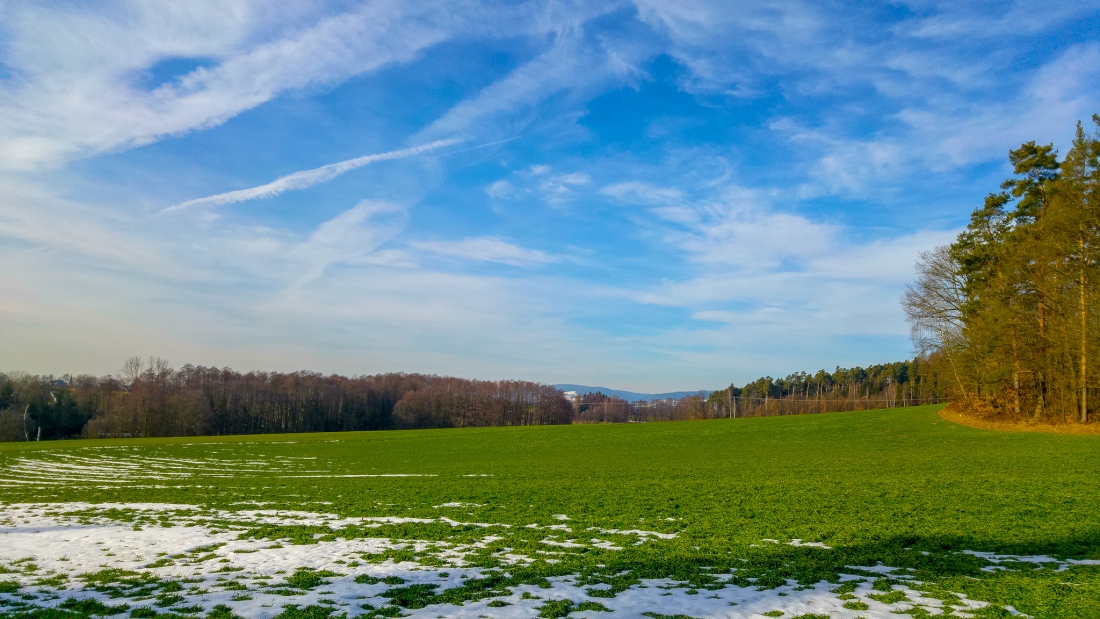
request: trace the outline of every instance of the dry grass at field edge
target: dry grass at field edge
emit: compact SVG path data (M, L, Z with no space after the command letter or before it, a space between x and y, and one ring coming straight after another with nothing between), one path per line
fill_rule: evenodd
M982 416L967 412L956 401L938 411L939 416L950 422L974 428L999 431L1018 432L1050 433L1084 435L1100 435L1100 423L1092 422L1085 424L1075 422L1061 423L1042 422L1033 420L1019 420L994 417Z

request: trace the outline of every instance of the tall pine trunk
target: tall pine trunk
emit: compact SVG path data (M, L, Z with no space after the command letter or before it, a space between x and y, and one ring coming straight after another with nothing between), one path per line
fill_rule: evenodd
M1020 389L1020 364L1018 346L1018 340L1015 322L1011 328L1012 337L1013 359L1013 383L1014 413L1018 418L1021 412Z
M1080 410L1080 421L1087 422L1087 303L1085 265L1085 247L1083 226L1080 227L1079 244L1080 257L1079 268L1080 336L1079 398Z
M1040 370L1037 374L1037 404L1033 416L1036 418L1042 418L1045 413L1045 369L1048 362L1047 355L1047 350L1045 338L1045 309L1041 298L1038 305L1039 321L1040 364Z

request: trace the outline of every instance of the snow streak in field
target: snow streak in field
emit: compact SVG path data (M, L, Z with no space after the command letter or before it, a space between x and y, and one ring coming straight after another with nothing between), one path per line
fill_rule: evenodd
M0 464L0 486L31 484L39 485L94 484L123 484L136 481L179 481L195 477L230 478L244 474L279 474L299 476L329 473L322 470L317 470L312 458L276 457L266 460L247 460L206 457L202 458L167 458L125 453L103 453L103 447L73 453L37 454L33 457L15 457Z
M285 545L264 539L239 539L239 528L264 524L364 525L386 522L457 522L449 519L343 518L329 514L264 510L229 512L178 505L138 504L122 505L40 504L4 506L0 523L0 582L18 583L18 593L0 593L0 603L9 606L29 602L39 606L56 606L69 598L98 600L111 606L149 607L197 616L223 604L247 619L271 619L288 604L325 606L354 618L388 606L394 587L433 586L438 594L486 575L487 571L464 564L461 558L468 550L502 538L489 535L469 544L378 538L340 539L304 545ZM811 587L787 586L761 590L730 585L697 590L684 583L666 579L645 579L612 597L598 595L600 587L580 587L575 576L552 577L543 585L515 585L480 600L449 604L434 603L419 609L401 608L404 617L537 617L549 603L566 600L606 610L575 610L570 617L643 617L643 613L697 617L757 617L780 610L784 616L815 614L843 618L891 619L917 605L933 615L943 614L945 604L905 585L894 585L894 594L873 591L866 572L892 572L891 567L856 568L841 580L852 583L847 594L836 591L837 585L823 582ZM427 567L410 561L370 563L368 556L395 549L432 550L447 566ZM301 568L330 571L310 587L299 586L287 581ZM958 617L985 604L962 598L952 609ZM113 579L140 582L140 575L148 575L148 588L112 586ZM142 526L118 521L119 513L143 515ZM102 577L106 569L128 570L133 575ZM149 517L174 526L148 525ZM82 575L100 573L99 583ZM630 531L630 540L649 532ZM516 554L513 565L530 559Z

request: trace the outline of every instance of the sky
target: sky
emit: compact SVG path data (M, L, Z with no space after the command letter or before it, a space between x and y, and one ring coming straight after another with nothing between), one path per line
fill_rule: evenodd
M1076 122L1100 111L1100 2L738 2L701 0L612 2L231 0L62 2L0 0L0 368L50 374L111 374L133 355L243 370L311 370L355 375L394 371L591 384L645 392L717 388L762 376L901 360L914 355L899 300L920 252L951 241L983 198L1011 173L1006 152L1029 139L1067 149Z

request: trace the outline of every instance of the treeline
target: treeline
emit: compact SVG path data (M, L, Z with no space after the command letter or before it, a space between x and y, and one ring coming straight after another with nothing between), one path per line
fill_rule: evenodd
M232 370L186 365L177 370L161 359L153 358L145 362L133 357L115 377L77 376L63 380L25 375L0 376L0 440L26 440L83 437L147 437L518 425L572 423L574 406L554 387L523 381L479 381L429 375L395 373L361 377L327 376L311 372L237 372Z
M917 266L918 276L902 300L919 349L935 352L950 380L952 394L973 411L981 414L1063 421L1087 421L1095 412L1096 372L1091 369L1100 346L1100 328L1096 299L1100 268L1100 116L1093 115L1095 127L1090 135L1079 122L1072 146L1062 160L1053 146L1028 142L1008 154L1015 173L973 211L969 225L952 244L923 254Z
M571 401L556 387L525 381L481 381L431 375L394 373L352 377L305 372L247 372L191 365L176 369L160 358L132 358L113 376L42 377L24 374L0 375L0 441L72 438L153 437L585 423L618 423L797 414L890 407L944 401L946 382L937 370L941 365L934 356L906 362L794 374L778 379L762 377L739 388L733 385L710 394L650 402L630 402L600 393L583 394Z
M944 402L948 398L947 383L941 373L935 354L901 362L849 368L836 367L831 373L823 369L813 374L801 372L777 379L767 376L748 383L740 389L731 384L727 389L711 393L710 397L727 416L763 416L816 413L887 408Z
M831 373L822 369L814 374L799 372L778 379L767 376L754 380L741 387L733 385L711 393L708 397L690 396L675 400L630 402L600 393L592 393L579 396L576 401L576 423L611 423L806 414L893 407L945 402L948 397L948 382L941 372L936 355L907 361L852 368L837 368Z

